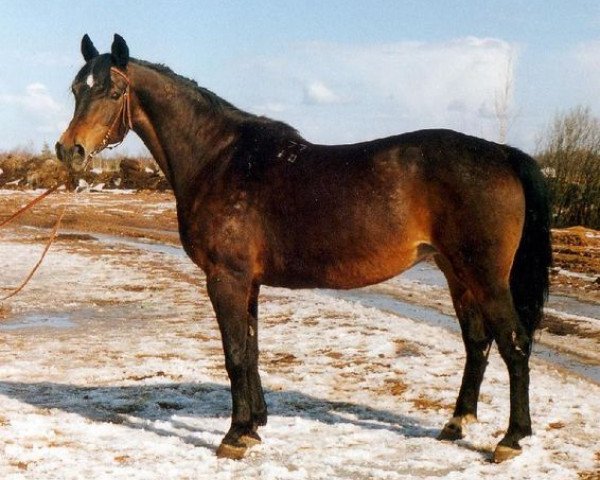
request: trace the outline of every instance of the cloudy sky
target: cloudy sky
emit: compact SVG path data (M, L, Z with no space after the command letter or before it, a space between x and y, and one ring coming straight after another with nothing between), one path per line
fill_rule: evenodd
M0 57L5 64L0 68L0 150L40 147L45 141L52 146L68 122L74 105L68 88L82 61L79 50L81 36L88 32L101 52L108 51L115 31L125 37L133 57L167 64L177 72L194 79L242 109L283 120L295 126L310 141L325 143L348 143L423 128L442 127L455 129L494 140L502 139L499 112L506 114L507 141L533 153L537 136L556 113L578 105L588 106L600 116L600 3L596 0L571 2L552 0L434 0L176 1L22 1L0 0ZM123 148L129 153L140 153L142 144L131 138Z

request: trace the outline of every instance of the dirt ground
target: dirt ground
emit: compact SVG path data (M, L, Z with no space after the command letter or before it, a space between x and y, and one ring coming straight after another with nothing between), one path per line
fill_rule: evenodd
M573 227L565 229L556 229L552 231L554 259L554 265L552 278L554 290L568 295L600 301L600 231L593 230L582 227Z

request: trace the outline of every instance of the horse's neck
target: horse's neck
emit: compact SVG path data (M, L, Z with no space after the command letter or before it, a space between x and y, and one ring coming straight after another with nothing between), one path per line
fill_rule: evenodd
M223 152L236 140L235 120L206 105L198 105L198 98L194 98L173 79L144 66L134 65L131 70L132 84L136 107L134 111L134 130L141 137L169 181L178 200L188 194L191 189L199 187L193 184L203 167L211 161L218 161Z

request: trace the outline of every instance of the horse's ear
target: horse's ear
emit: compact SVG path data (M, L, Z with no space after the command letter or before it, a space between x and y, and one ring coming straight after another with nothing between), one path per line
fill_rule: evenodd
M88 35L89 34L85 34L82 39L81 44L81 52L85 61L87 62L100 54L93 44L93 43Z
M112 59L115 65L120 68L124 68L127 66L129 59L129 49L124 39L119 35L115 33L113 43L111 49L111 53Z

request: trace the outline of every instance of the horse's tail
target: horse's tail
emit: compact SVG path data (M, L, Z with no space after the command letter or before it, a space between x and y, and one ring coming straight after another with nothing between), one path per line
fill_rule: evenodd
M521 239L515 257L510 276L510 286L514 304L521 322L532 340L535 330L542 320L544 304L548 297L549 283L549 269L552 264L552 255L550 229L550 214L549 197L545 179L535 160L519 150L509 147L509 159L522 184L525 197L525 220Z

